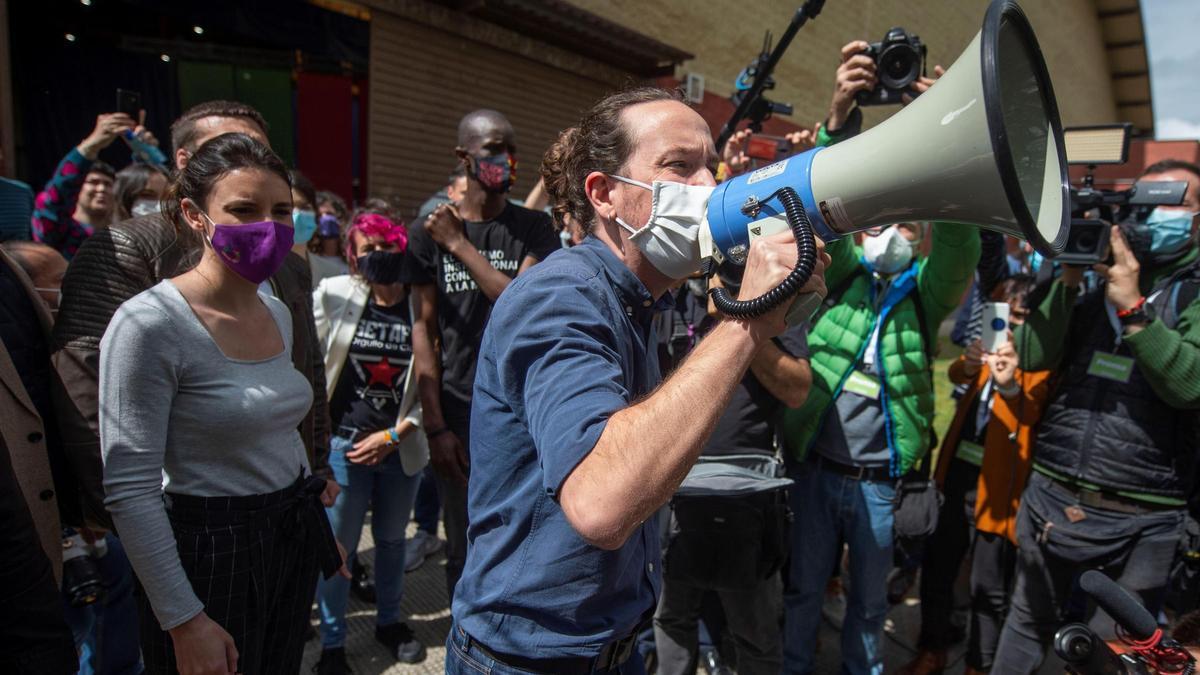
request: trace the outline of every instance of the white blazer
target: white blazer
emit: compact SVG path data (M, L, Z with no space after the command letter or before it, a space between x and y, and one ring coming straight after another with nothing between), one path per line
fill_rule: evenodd
M332 397L357 327L370 295L370 286L356 276L342 275L321 280L313 294L315 322L319 340L325 356L325 372L327 388L327 399ZM397 450L405 473L411 476L422 470L429 462L429 448L422 428L421 408L414 374L415 364L409 363L396 425L407 419L415 428L400 440Z

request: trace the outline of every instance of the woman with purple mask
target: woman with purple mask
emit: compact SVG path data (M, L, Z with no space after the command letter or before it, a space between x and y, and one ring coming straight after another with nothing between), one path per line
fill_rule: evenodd
M206 242L200 263L189 272L164 281L124 303L113 317L100 345L100 427L106 502L141 584L141 634L146 672L219 673L297 672L299 666L317 572L347 574L322 506L333 505L338 485L312 476L298 426L312 405L312 385L292 366L290 312L280 301L258 292L259 285L277 270L293 245L292 198L286 168L270 149L243 134L225 134L203 144L176 177L165 200L167 218L181 230L190 229Z

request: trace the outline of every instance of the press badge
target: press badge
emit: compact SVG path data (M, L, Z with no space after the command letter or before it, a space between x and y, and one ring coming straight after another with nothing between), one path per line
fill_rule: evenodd
M881 392L881 386L879 380L856 369L852 371L850 375L843 386L843 390L862 396L871 400L878 400Z
M1128 383L1134 366L1134 359L1132 358L1101 351L1095 351L1087 370L1088 375L1123 383Z

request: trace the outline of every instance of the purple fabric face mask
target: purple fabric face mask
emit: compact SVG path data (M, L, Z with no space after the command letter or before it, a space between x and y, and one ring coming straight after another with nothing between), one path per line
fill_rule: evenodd
M274 221L266 221L244 224L216 224L208 215L204 214L215 229L209 240L218 258L233 271L252 283L261 284L278 270L294 243L293 227Z

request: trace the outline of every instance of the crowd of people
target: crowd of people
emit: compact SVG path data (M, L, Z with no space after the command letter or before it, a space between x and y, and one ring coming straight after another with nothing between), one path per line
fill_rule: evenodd
M1200 642L1200 621L1184 616L1200 605L1200 506L1195 479L1200 420L1200 166L1173 159L1150 166L1139 179L1187 182L1183 205L1161 206L1111 227L1112 260L1089 268L1055 263L1005 236L955 222L902 223L819 244L815 273L801 291L825 298L808 322L788 326L785 305L756 318L724 317L707 295L714 287L750 299L777 285L796 263L791 233L757 239L743 266L726 261L700 276L688 205L705 204L715 185L752 169L745 129L718 151L707 123L672 91L643 86L605 96L545 152L536 189L515 198L517 131L501 111L482 109L464 115L441 163L450 168L444 188L411 214L380 196L350 207L281 160L268 144L268 120L247 104L212 100L189 109L170 125L168 168L138 156L118 172L97 156L121 137L160 147L141 119L105 112L37 193L15 180L0 183L0 447L7 599L0 670L19 673L297 673L307 640L320 639L319 674L347 673L348 595L376 605L375 639L401 664L428 658L404 612L404 576L442 549L453 622L445 641L447 673L814 672L822 620L837 624L844 672L881 674L888 609L913 592L920 598L920 640L905 674L942 673L952 644L966 640L966 672L1036 673L1062 624L1082 620L1107 639L1121 632L1077 587L1080 573L1097 568L1136 596L1182 642ZM863 126L856 96L876 86L875 64L859 40L844 46L828 117L787 139L792 153L845 141ZM991 302L1008 306L1008 328L986 345L983 315ZM934 359L952 357L953 399L935 396ZM375 550L372 569L355 556L368 514ZM939 439L933 413L942 406L955 412ZM954 320L953 346L939 342L940 326ZM913 86L914 97L935 83L939 69ZM965 569L968 599L955 590Z

